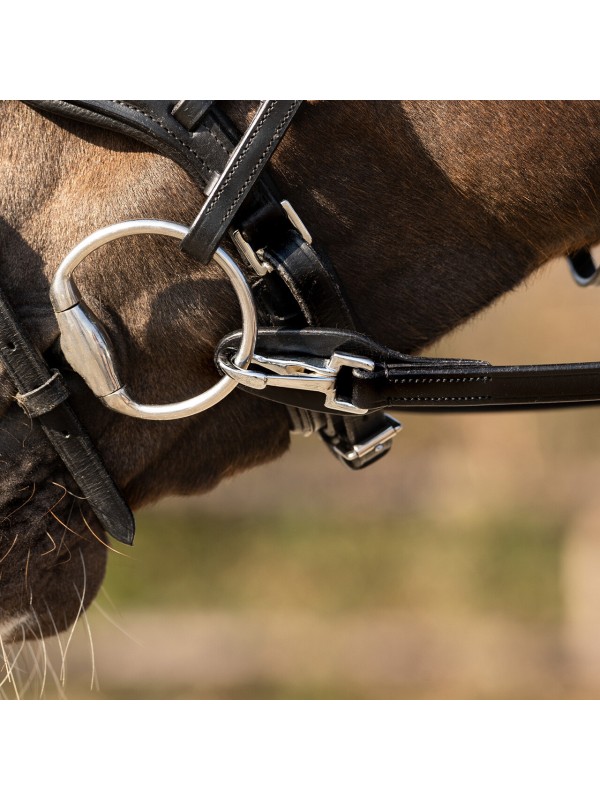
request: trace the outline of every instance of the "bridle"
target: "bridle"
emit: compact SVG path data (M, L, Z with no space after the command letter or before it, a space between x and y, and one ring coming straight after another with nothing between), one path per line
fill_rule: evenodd
M65 257L52 282L50 297L59 326L62 356L93 392L111 410L134 417L158 420L176 419L201 412L219 402L237 386L267 400L287 405L292 431L306 435L317 432L337 458L355 470L365 467L386 454L402 426L383 409L409 409L413 411L518 410L600 403L600 362L494 367L485 361L418 357L390 350L357 331L357 324L334 270L313 248L311 236L288 201L282 199L264 168L301 106L301 101L263 101L242 138L214 101L37 101L27 103L42 113L68 117L133 137L181 165L207 197L191 227L160 220L134 220L118 223L92 233ZM110 337L79 295L73 272L87 255L116 238L153 233L179 239L182 250L204 265L213 259L231 281L242 310L242 329L226 336L217 347L214 360L222 376L216 385L196 397L163 406L145 405L131 397L120 379ZM133 543L134 518L80 422L68 404L69 391L59 371L51 368L31 344L6 299L0 293L0 356L17 389L16 400L26 413L37 420L106 531L122 542ZM573 274L583 286L595 281L599 273L586 249L569 256ZM236 252L243 269L229 253Z

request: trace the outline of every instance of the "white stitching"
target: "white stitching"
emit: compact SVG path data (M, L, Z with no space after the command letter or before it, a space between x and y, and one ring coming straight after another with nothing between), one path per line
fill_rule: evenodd
M279 124L274 132L272 137L249 176L240 189L221 220L221 224L226 221L232 211L235 207L239 199L243 194L246 187L251 181L256 171L260 169L265 158L268 153L272 143L277 137L280 131L285 125L287 121L292 114L296 104L294 103L290 108Z
M243 149L238 155L236 161L225 179L217 194L212 199L205 213L205 217L210 213L221 196L231 181L235 172L239 169L240 164L254 140L265 123L274 110L276 101L272 101L265 114L249 138ZM273 140L270 140L268 148Z
M191 153L202 165L208 171L209 167L205 160L188 145L168 128L158 119L149 113L142 110L123 101L115 100L113 102L140 114L150 119L157 124L167 133ZM211 131L208 132L215 138Z

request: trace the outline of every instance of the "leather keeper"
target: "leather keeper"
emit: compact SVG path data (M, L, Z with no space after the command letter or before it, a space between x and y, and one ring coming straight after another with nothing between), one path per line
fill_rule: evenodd
M48 413L67 400L69 396L69 391L58 371L53 371L52 376L44 383L38 387L26 393L18 393L15 397L16 401L27 415L34 418L42 416Z

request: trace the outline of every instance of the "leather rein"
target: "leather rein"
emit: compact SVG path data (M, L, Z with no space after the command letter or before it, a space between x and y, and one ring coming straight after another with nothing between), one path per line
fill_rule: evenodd
M320 257L305 226L289 202L281 198L265 167L301 106L301 101L262 101L251 124L241 137L214 101L35 101L27 104L45 114L68 117L130 136L180 164L207 197L194 223L188 228L171 221L129 220L92 233L68 254L58 269L51 288L51 301L59 324L62 355L104 404L116 412L146 419L175 419L200 412L220 401L237 386L267 400L287 405L292 432L306 435L317 432L337 458L355 470L366 467L387 453L401 425L383 410L437 411L518 410L600 403L600 362L498 367L479 360L433 358L405 355L380 345L358 331L354 316L333 268ZM162 406L145 405L130 397L119 377L113 347L105 330L80 297L72 275L85 256L116 238L141 234L167 235L180 241L182 250L204 265L214 259L231 281L242 310L243 328L226 336L217 347L214 360L223 378L215 386L194 398ZM28 338L4 296L0 292L0 357L17 389L15 399L30 418L36 418L105 530L119 541L132 544L135 530L132 514L68 402L69 391L58 370L50 368ZM595 280L598 272L586 249L569 256L575 278L584 285ZM222 246L226 240L237 251L244 271Z

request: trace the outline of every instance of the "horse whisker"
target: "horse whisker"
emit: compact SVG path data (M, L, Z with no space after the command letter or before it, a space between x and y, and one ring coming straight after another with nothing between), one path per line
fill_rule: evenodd
M65 662L66 652L62 644L62 640L58 631L58 629L51 610L46 601L45 600L46 609L50 618L50 620L54 629L61 656L61 663L60 680L61 686L64 686L65 666Z
M48 670L53 681L56 689L59 696L61 700L67 700L67 696L63 690L60 681L59 677L56 672L53 666L51 661L48 661Z
M11 663L9 664L6 653L4 642L0 636L0 646L4 658L5 666L7 673L6 677L0 682L0 688L5 682L12 683L16 699L20 699L19 691L13 676L13 669L20 655L24 648L26 640L24 627L21 623L21 628L23 632L23 637L21 645Z
M12 676L4 644L3 638L0 634L0 649L2 653L3 659L3 666L7 673L5 678L0 683L0 687L8 680L9 683L12 682Z
M46 530L45 532L48 537L51 541L53 545L53 547L49 550L42 553L40 557L46 556L47 555L53 552L57 549L57 546L55 541L49 532Z
M88 635L90 646L92 669L92 675L90 689L93 690L96 682L96 688L99 692L99 686L97 682L95 664L95 656L91 631L87 614L84 605L84 601L87 585L87 575L85 563L83 556L80 550L80 555L82 563L83 577L83 582L82 595L79 597L79 591L74 583L74 588L80 600L80 606L86 628Z
M52 509L48 509L48 513L67 531L71 533L80 539L84 539L81 535L71 528L65 523L54 513Z
M130 634L113 619L100 605L96 599L93 604L93 605L106 620L129 639L136 644L143 647L143 643Z
M15 545L19 535L17 532L14 539L7 552L0 559L0 563L2 563L7 557Z
M63 485L59 483L54 481L50 481L50 483L58 488L62 489L64 493L62 500L64 496L68 494L72 497L82 501L85 501L87 498L77 495L73 492L68 489Z
M43 665L44 665L41 689L40 690L40 700L43 696L46 683L48 661L46 645L41 626L40 622L39 617L36 611L32 608L33 615L38 627L40 637L39 641L41 642L42 651L43 655Z
M24 579L26 591L29 587L29 605L32 606L32 590L30 585L28 588L29 580L29 568L31 553L31 549L29 546L27 554L25 568Z
M34 483L29 497L22 503L18 507L14 509L3 518L3 522L7 520L30 502L33 498L36 492L36 484ZM26 490L29 487L24 487L22 491Z
M65 661L68 650L74 634L75 629L83 610L83 604L85 596L85 568L84 570L84 589L83 594L80 599L80 603L75 620L72 625L70 630L69 635L64 651L63 666L63 671L61 672L61 676L64 686L65 672ZM79 598L79 596L76 587L75 588Z
M80 515L86 527L90 532L94 538L110 551L127 558L132 558L124 553L112 547L98 536L89 524L80 508Z
M38 658L35 651L34 643L27 641L27 652L29 656L24 666L24 670L29 676L26 682L21 687L20 693L22 697L26 696L29 689L35 678L40 676L41 672ZM30 631L32 632L31 626L27 626Z

